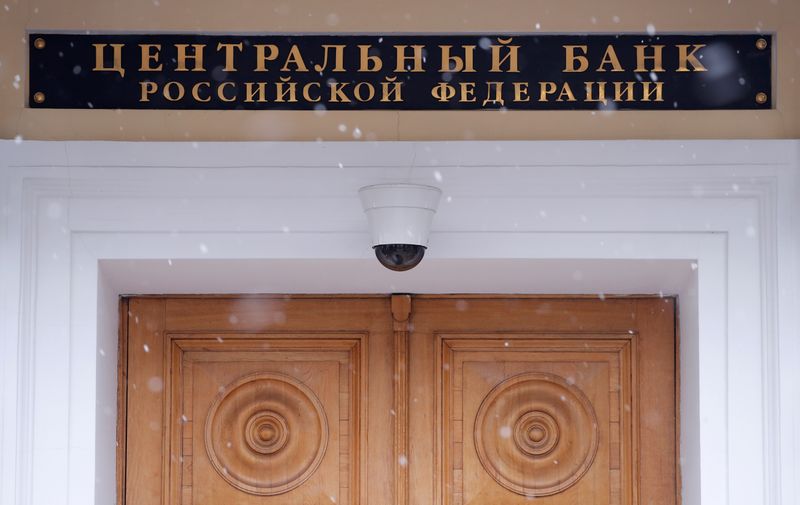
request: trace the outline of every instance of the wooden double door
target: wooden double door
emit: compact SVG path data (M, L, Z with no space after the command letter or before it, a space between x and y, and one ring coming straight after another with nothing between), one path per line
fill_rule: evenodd
M123 505L509 505L528 503L580 505L676 505L677 457L675 304L672 298L558 298L499 296L391 296L134 297L123 299L120 345L119 502Z

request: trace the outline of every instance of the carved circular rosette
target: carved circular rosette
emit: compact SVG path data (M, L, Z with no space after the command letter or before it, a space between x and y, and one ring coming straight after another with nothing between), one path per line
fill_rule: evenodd
M326 451L329 434L327 419L321 402L309 388L292 377L277 373L263 372L244 376L225 387L216 398L208 412L205 428L205 447L212 465L222 478L238 489L254 495L276 495L290 491L305 482L318 468Z
M262 454L272 454L281 450L286 444L288 440L288 428L285 418L276 412L268 411L263 411L255 414L248 420L245 429L245 436L248 446L253 450Z
M592 403L580 389L555 374L532 372L514 376L498 384L484 399L477 412L474 430L474 441L479 460L484 468L499 484L515 493L526 496L547 496L562 492L577 482L592 466L598 447L598 423Z

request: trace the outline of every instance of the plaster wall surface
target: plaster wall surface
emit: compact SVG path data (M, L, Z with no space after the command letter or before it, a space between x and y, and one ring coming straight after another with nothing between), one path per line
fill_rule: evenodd
M748 141L253 143L0 142L0 430L0 502L4 505L81 505L114 503L117 308L118 294L165 292L471 292L620 294L661 292L679 297L681 333L681 457L683 503L690 505L791 505L800 498L800 403L798 299L799 295L800 146L797 141ZM407 276L386 271L371 257L366 221L356 195L359 186L389 180L436 184L443 188L443 201L432 230L429 257Z

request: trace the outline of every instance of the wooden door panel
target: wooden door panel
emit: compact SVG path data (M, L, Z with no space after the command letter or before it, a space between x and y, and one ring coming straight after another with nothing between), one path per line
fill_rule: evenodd
M409 342L413 351L409 362L410 428L410 481L431 483L413 487L410 504L460 505L540 503L546 505L574 504L619 505L639 504L675 505L677 496L676 391L674 304L673 299L580 299L520 297L428 296L414 298Z
M395 335L388 297L271 297L209 298L132 298L127 300L126 331L121 332L122 388L120 417L122 421L120 503L126 505L195 505L221 503L242 505L337 504L353 505L394 501L393 475L397 458L393 441L395 419L390 413L395 408L393 347Z
M443 419L449 419L450 426L443 429L443 467L447 469L445 502L454 505L474 503L528 503L531 497L550 497L550 503L587 503L620 505L623 487L621 466L629 463L633 442L631 434L631 390L629 381L622 378L630 376L631 341L627 333L619 338L587 339L569 335L547 336L488 334L464 339L457 336L441 336L443 397Z
M339 503L350 503L350 489L357 489L358 448L348 434L360 432L359 398L361 347L360 337L347 339L340 335L315 335L315 339L303 339L301 335L288 336L250 335L248 339L237 339L235 335L219 335L213 338L191 338L187 335L173 340L172 396L175 409L169 417L174 420L175 448L180 457L171 473L173 502L183 505L198 503L235 503L245 505L268 502L278 504L313 503L335 500Z
M120 337L120 450L119 505L321 505L519 505L533 501L545 505L674 505L678 502L675 301L669 298L552 298L521 296L397 296L134 297L124 301Z
M165 435L164 422L166 399L164 388L164 304L147 299L131 299L128 304L127 317L128 340L120 342L120 357L127 357L127 365L120 377L124 382L122 389L126 390L125 403L120 402L121 410L118 417L126 420L125 428L122 432L121 447L125 450L123 487L118 494L123 503L132 505L157 504L162 503L164 481L163 464L164 460L163 439Z

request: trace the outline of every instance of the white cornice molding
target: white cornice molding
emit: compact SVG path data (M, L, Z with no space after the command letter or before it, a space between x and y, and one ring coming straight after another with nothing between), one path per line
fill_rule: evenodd
M799 233L796 216L800 209L800 141L690 141L402 143L217 143L193 145L184 143L22 142L0 141L0 157L5 165L0 181L22 185L21 206L9 215L21 219L18 258L20 278L18 294L19 318L14 337L17 360L16 434L2 433L3 450L16 438L16 463L0 484L16 481L16 505L32 504L33 465L34 385L38 258L47 253L40 248L42 234L55 231L39 229L41 213L49 211L43 202L62 201L66 212L79 200L88 206L115 198L134 198L143 209L153 200L209 197L256 199L280 196L284 199L311 198L347 199L364 180L400 178L430 182L439 174L441 184L458 199L548 198L561 199L599 198L612 207L618 199L654 199L677 206L688 200L705 202L715 211L711 228L702 226L699 215L695 233L721 232L742 239L753 233L758 240L761 313L761 385L764 459L761 465L764 505L787 505L799 495L795 483L785 481L787 472L800 471L780 436L798 436L789 423L798 422L798 404L781 406L782 387L797 388L798 373L781 367L790 356L782 354L781 341L795 337L784 332L798 330L798 317L789 304L798 302L798 259L785 256L798 253L798 237L781 236L778 230L793 229ZM754 204L753 224L735 221L724 214L734 201L748 201ZM59 222L59 232L69 237L92 228L65 215ZM311 195L302 193L311 176L318 178ZM246 180L274 181L271 187L252 187ZM476 225L466 232L478 234L487 232ZM351 231L334 225L328 232ZM9 301L15 287L6 286ZM121 226L114 231L124 234L130 231ZM0 487L0 497L10 495ZM788 350L800 353L797 344Z

